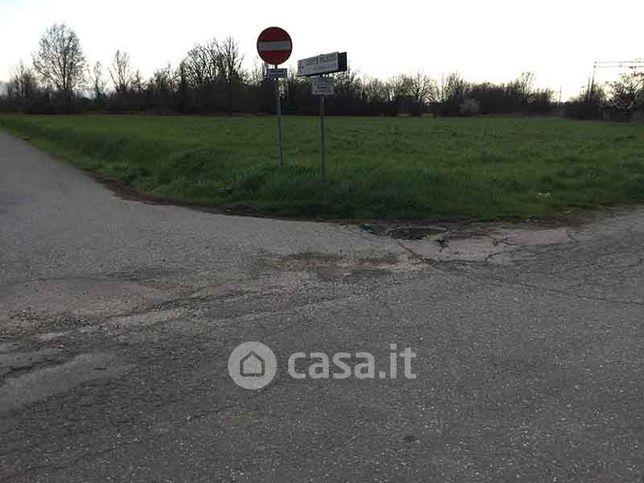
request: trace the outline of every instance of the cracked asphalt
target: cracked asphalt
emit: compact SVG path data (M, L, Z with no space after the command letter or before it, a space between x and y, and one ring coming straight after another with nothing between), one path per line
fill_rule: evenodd
M223 216L177 207L124 200L79 171L6 134L0 132L0 481L585 481L644 481L644 208L638 207L605 212L583 226L548 228L487 224L434 239L404 241L372 235L354 226ZM287 375L287 359L294 352L369 352L387 365L390 344L414 349L413 379L296 380ZM237 344L261 340L275 352L279 364L276 380L258 392L238 388L228 375L228 357Z

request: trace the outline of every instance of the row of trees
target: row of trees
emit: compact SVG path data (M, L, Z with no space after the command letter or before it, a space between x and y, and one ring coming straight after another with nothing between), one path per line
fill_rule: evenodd
M590 84L587 90L571 101L567 107L567 114L572 117L584 119L633 120L644 120L644 71L636 68L631 68L628 72L622 73L617 81L605 84Z
M221 42L216 39L193 47L175 69L169 65L157 71L145 80L126 52L117 51L110 65L88 64L75 31L63 24L53 26L43 34L31 65L18 64L0 99L0 110L23 112L73 112L91 110L110 112L226 113L230 115L236 112L261 113L273 112L274 104L274 85L264 77L264 66L258 66L250 71L243 69L243 58L234 39L228 38ZM354 71L337 75L336 95L329 100L328 113L346 115L422 115L428 113L443 116L468 116L480 114L548 114L557 112L560 106L555 102L553 90L536 88L534 75L526 72L514 81L501 84L468 82L455 72L434 80L422 72L411 75L401 75L385 81L359 77ZM599 117L609 109L632 113L642 109L642 74L634 73L605 88L593 86L588 93L566 106L568 113L578 117ZM283 84L284 111L288 113L305 115L317 112L317 101L311 94L309 81L292 75Z
M1 107L5 110L33 112L55 112L91 109L104 109L110 111L136 111L152 109L188 112L233 112L247 106L235 104L236 98L242 98L242 89L252 86L249 75L242 67L242 57L237 44L231 37L222 42L215 40L192 48L176 70L169 65L156 71L150 79L144 79L139 70L133 67L128 53L117 50L110 65L106 68L99 62L89 65L84 54L77 34L64 24L56 24L43 34L31 65L26 65L21 61L0 93L2 97Z

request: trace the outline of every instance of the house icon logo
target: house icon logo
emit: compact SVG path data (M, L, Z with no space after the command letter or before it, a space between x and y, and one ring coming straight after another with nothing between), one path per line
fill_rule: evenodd
M276 375L277 369L277 361L275 356L271 349L265 345L259 342L248 342L241 345L234 349L229 358L228 365L229 374L235 383L244 389L253 390L258 390L263 388L270 384Z
M242 377L256 377L260 378L265 376L266 372L266 364L264 360L257 354L253 350L249 354L240 361L240 373Z

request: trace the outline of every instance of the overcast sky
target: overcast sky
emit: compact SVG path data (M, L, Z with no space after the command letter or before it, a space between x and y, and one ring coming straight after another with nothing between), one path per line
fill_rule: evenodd
M365 75L383 77L421 69L435 77L455 70L472 80L507 81L524 71L535 71L539 85L557 90L563 86L564 96L576 94L587 81L594 60L629 60L644 57L644 38L642 27L644 16L644 0L441 0L358 1L354 0L290 0L182 1L114 0L99 2L75 0L0 0L0 80L6 80L12 67L22 59L29 62L43 30L54 23L65 22L79 34L87 59L108 64L115 49L128 50L134 64L146 75L169 62L176 66L190 46L213 37L222 38L230 35L238 40L249 68L256 62L255 45L258 33L267 26L278 25L289 31L294 41L294 52L289 64L300 58L333 51L348 51L351 67ZM603 72L602 77L616 76L615 72Z

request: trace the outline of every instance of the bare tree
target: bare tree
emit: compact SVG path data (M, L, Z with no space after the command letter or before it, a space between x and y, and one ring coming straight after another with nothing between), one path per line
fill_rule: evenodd
M96 62L93 66L91 72L92 89L95 100L99 101L99 102L103 100L105 96L106 84L103 73L103 67L100 62Z
M267 73L268 65L262 61L255 61L254 65L248 76L248 80L251 85L261 85L265 81Z
M241 55L238 43L231 37L227 37L221 44L214 41L217 48L217 63L218 77L225 82L228 101L228 114L232 116L233 112L233 93L234 87L242 82L244 76L242 68L243 56Z
M532 94L534 90L535 77L534 73L528 72L523 72L519 77L519 78L509 84L508 89L516 98L516 102L527 104L530 100Z
M363 81L364 89L364 95L368 102L373 102L381 104L385 104L391 101L391 86L387 83L383 82L378 79L367 79Z
M437 92L439 102L449 104L460 105L467 97L470 88L469 84L465 81L459 73L451 73L446 76L442 76Z
M392 78L390 82L392 89L392 95L395 100L399 100L403 98L407 98L411 97L411 80L409 76L403 74Z
M166 109L172 106L174 95L180 83L180 79L177 72L168 64L165 68L156 70L147 83L146 90L147 99L155 105L153 107L157 109Z
M336 92L339 96L343 96L346 98L358 97L362 90L362 80L359 76L357 71L350 69L335 75Z
M618 80L610 84L610 105L614 110L624 112L632 112L636 110L644 108L644 71L633 69L629 73L621 74Z
M203 45L199 44L192 48L188 53L183 63L185 72L186 80L190 86L196 89L204 89L212 86L216 81L218 73L218 45L215 39Z
M428 103L436 102L438 98L438 89L434 80L421 71L418 71L416 74L408 78L409 88L409 93L413 101L416 115L421 115Z
M38 89L38 83L36 75L32 69L28 67L21 61L17 67L14 70L7 86L7 96L20 99L27 99L32 97Z
M69 98L73 96L75 90L82 86L85 79L86 63L77 34L64 24L56 24L45 31L41 38L38 51L33 56L33 64L35 69L44 81Z
M606 86L605 86L596 82L591 90L590 86L584 87L582 92L581 92L576 96L571 99L571 102L576 103L584 103L596 105L601 105L607 101L607 97Z
M117 94L124 94L128 92L132 89L135 79L136 74L134 72L130 62L130 58L128 53L117 50L114 56L111 67L109 69L110 76Z
M243 57L238 44L232 37L228 37L223 42L213 39L203 44L196 44L187 54L181 65L185 84L198 92L198 96L205 100L208 106L216 109L222 107L217 98L226 96L226 109L231 116L234 109L234 98L235 90L246 81L245 74L242 68Z
M132 90L138 94L139 94L143 93L145 85L141 71L137 69L134 74L132 78Z
M185 61L180 64L178 69L176 73L177 83L177 95L178 107L180 112L185 112L187 108L188 104L188 98L189 86L188 79L186 73L186 68Z

